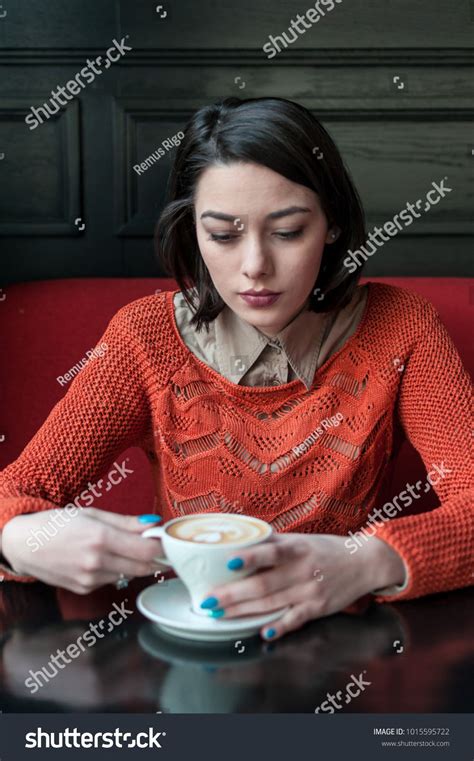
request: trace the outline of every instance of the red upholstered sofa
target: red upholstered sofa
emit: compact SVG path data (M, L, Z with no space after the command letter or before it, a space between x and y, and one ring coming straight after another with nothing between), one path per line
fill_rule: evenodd
M2 343L2 360L0 372L0 386L3 400L0 421L0 470L16 458L70 385L63 386L56 380L76 364L97 344L111 317L124 304L159 290L174 290L178 286L172 279L76 279L41 281L11 285L2 291L0 301L0 332ZM471 374L474 368L474 349L471 339L474 310L474 280L454 278L370 278L411 289L428 298L437 308ZM119 463L128 455L127 467L134 472L94 503L98 507L124 513L136 514L149 511L153 506L153 489L147 461L139 449L132 449L119 458ZM413 484L426 474L421 459L406 442L395 459L392 469L387 475L380 499L380 505L400 492L408 481ZM437 505L435 495L430 491L414 504L416 511L429 509Z

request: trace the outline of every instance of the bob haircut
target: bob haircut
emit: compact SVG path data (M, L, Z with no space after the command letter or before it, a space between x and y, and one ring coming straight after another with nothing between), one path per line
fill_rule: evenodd
M190 322L199 330L217 317L226 305L215 287L199 250L194 223L194 201L197 184L202 173L211 165L229 165L235 162L249 162L265 166L285 177L316 192L329 225L337 225L341 231L338 240L324 248L320 271L309 296L308 310L316 312L328 312L350 302L361 272L360 266L353 274L342 263L348 249L359 248L365 241L365 220L361 201L335 144L320 122L304 107L287 99L269 97L244 99L229 97L198 109L185 127L185 135L178 148L168 183L167 202L157 222L155 233L156 254L163 267L178 284L194 314ZM324 295L323 300L313 294L318 287ZM320 151L324 154L321 161L315 154ZM193 303L197 290L198 304Z

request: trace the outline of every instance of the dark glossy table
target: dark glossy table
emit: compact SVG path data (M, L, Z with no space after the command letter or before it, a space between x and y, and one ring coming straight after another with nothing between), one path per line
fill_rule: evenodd
M0 708L3 712L258 713L313 713L327 696L343 689L355 674L371 684L341 710L345 712L364 713L468 713L474 711L474 589L470 588L390 605L378 605L366 597L349 611L313 622L271 644L257 636L237 646L232 642L216 645L196 644L161 634L135 609L136 594L153 582L153 577L132 582L127 589L119 591L109 585L88 596L80 596L41 584L0 583L0 629L1 637ZM52 654L76 641L92 622L105 618L116 603L120 606L122 602L134 613L74 659L33 695L25 684L30 672L46 666Z

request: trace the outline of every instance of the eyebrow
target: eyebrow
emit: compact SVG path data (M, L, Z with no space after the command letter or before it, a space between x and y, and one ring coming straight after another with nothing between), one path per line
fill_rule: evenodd
M277 219L299 213L310 213L311 209L304 207L296 206L292 206L270 213L266 216L266 219ZM239 215L232 215L210 210L207 210L201 214L200 218L201 220L206 217L209 217L220 220L233 222Z

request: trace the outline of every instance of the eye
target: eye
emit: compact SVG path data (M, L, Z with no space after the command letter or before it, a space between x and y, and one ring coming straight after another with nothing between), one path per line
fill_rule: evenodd
M225 233L219 234L215 233L211 233L208 239L216 242L224 244L232 242L234 240L239 238L240 236L233 234Z
M284 240L291 240L297 238L301 236L303 232L303 228L299 228L299 229L292 231L277 231L273 234Z

